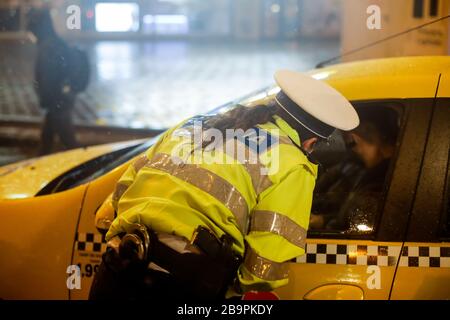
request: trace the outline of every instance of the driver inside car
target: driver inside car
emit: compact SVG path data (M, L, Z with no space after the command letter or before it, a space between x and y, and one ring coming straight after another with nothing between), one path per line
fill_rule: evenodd
M383 191L384 181L389 168L390 160L394 154L398 131L397 113L389 108L363 108L358 110L361 121L359 126L350 132L344 134L344 138L349 154L344 160L327 170L319 179L317 186L310 222L310 229L345 230L352 229L362 225L366 226L371 225L373 216L378 210L379 197Z

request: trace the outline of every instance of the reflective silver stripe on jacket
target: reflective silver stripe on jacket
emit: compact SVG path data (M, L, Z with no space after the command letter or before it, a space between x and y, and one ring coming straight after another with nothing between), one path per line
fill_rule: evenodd
M248 222L248 206L246 200L236 188L230 183L216 174L196 164L183 163L179 164L173 163L171 155L161 153L154 156L152 160L146 166L160 170L191 184L214 197L218 200L232 212L242 233L246 235ZM178 158L176 162L180 161L182 160Z
M257 277L264 280L268 281L272 281L281 280L288 278L288 271L289 271L287 263L281 263L275 262L258 255L255 251L248 247L246 251L244 263L245 268L251 273Z
M271 232L277 234L281 236L293 244L301 248L305 249L306 238L307 234L307 230L292 220L288 217L278 213L270 211L254 211L251 218L250 231Z

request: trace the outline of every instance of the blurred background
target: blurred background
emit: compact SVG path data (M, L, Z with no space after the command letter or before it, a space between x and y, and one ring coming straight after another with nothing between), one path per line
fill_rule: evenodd
M86 145L150 136L190 116L204 112L272 84L274 71L284 68L305 71L312 69L320 62L410 28L450 14L449 0L172 0L65 0L43 1L0 0L0 165L35 156L42 126L43 114L33 88L34 68L37 47L33 38L26 30L27 11L31 7L49 6L55 29L61 38L87 52L91 66L90 83L86 91L78 95L73 114L78 139ZM449 24L447 19L343 58L343 62L372 58L416 55L449 55ZM367 8L373 4L380 8L380 28L369 29L366 22L371 15ZM73 18L73 6L79 9L79 28L70 27L67 20Z

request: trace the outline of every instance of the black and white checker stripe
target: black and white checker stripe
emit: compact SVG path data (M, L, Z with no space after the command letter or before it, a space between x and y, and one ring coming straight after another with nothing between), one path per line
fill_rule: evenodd
M296 263L321 264L348 265L364 265L395 266L400 255L399 267L421 267L444 268L450 268L450 247L434 246L404 246L402 250L400 246L359 245L355 244L350 245L344 244L325 244L307 243L305 254L296 259ZM78 251L102 253L106 251L107 245L106 241L102 235L97 233L77 233L76 242L76 248Z
M400 246L359 245L355 244L351 245L343 244L323 244L307 243L305 254L297 258L296 263L321 264L350 265L367 265L390 266L395 266L400 256L399 267L424 267L445 268L450 267L450 247L434 246L404 246L402 250Z
M306 246L306 253L298 258L297 257L297 263L325 264L348 265L367 265L392 266L396 264L400 251L401 246L379 246L375 245L371 246L363 245L329 244L320 244L308 243Z
M102 235L98 233L77 233L76 240L76 249L79 251L92 252L96 252L101 253L106 251L107 245L106 241Z
M450 247L446 247L418 246L405 246L402 251L399 264L400 267L420 267L443 268L450 268Z

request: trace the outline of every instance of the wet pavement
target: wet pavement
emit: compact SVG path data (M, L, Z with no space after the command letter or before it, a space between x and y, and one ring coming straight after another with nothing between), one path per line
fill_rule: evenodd
M141 42L137 41L103 41L75 44L88 52L91 62L92 73L91 82L86 92L79 95L74 114L75 123L120 126L138 128L148 127L157 129L169 127L186 118L211 109L273 83L273 74L276 70L285 68L303 71L311 69L319 62L337 54L339 50L339 41L320 41L298 40L294 42L241 43L168 41ZM43 116L33 90L33 65L36 47L28 42L1 41L0 46L0 119L4 121L12 120L41 121ZM27 158L27 152L20 152L21 148L0 151L0 164L22 157Z
M316 63L337 53L340 44L336 41L314 42L302 40L295 42L246 44L214 43L196 43L180 41L146 42L116 41L105 41L88 44L78 44L89 52L92 65L92 80L87 92L81 94L74 115L77 122L105 124L124 126L161 128L173 125L184 118L200 113L273 83L272 76L277 69L287 68L304 71L313 68ZM35 47L30 44L6 42L0 44L0 114L5 120L9 117L28 117L40 119L41 115L32 86Z

